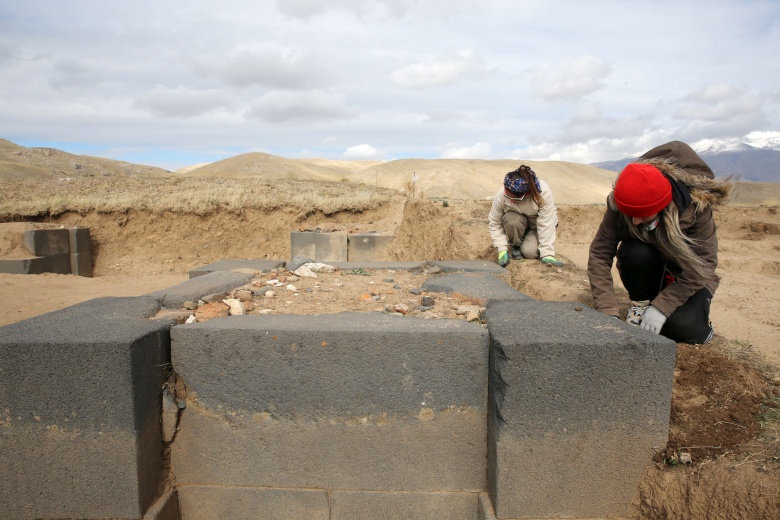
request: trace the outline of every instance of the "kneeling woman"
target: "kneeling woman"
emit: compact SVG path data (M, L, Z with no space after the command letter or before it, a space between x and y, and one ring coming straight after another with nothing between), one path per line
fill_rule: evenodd
M627 321L653 333L663 335L677 342L705 343L711 339L713 331L709 318L710 303L720 281L716 274L718 241L712 208L727 203L735 186L731 179L715 179L711 170L688 145L675 141L655 148L624 168L607 200L607 209L589 251L588 272L592 293L597 310L615 317L619 316L611 271L613 260L617 257L618 272L631 300Z

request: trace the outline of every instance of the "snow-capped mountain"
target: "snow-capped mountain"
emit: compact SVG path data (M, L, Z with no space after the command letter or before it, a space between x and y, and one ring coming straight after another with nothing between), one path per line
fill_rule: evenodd
M780 131L757 131L738 138L716 139L707 139L689 144L711 168L717 177L734 176L744 181L771 182L780 182ZM595 166L612 171L620 171L624 166L638 157L641 153L634 157L630 157L617 160L594 163Z

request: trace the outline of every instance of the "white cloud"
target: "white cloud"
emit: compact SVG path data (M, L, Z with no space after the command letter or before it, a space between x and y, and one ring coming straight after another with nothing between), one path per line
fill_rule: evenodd
M720 121L725 121L737 118L744 118L747 114L756 113L762 110L764 102L764 96L743 91L729 84L717 84L703 88L684 97L683 102L689 103L674 114L678 119L709 121L715 122Z
M358 145L352 146L345 151L343 155L345 159L376 160L381 158L383 154L380 150L368 144L362 144Z
M135 106L147 110L153 114L162 117L181 117L190 118L202 115L219 108L226 106L223 94L215 90L195 91L182 86L171 88L158 84L155 88L136 100Z
M226 57L219 55L198 56L191 58L194 71L203 78L216 79L236 88L243 88L257 85L283 89L304 89L323 84L328 75L326 70L320 65L321 61L311 52L294 49L264 45L256 49L242 49L234 52Z
M344 119L351 117L350 112L343 106L343 102L340 97L321 91L295 91L291 92L285 91L273 91L264 95L252 104L251 109L245 114L248 118L270 123L301 122L314 122Z
M557 63L544 65L536 70L533 75L534 82L537 95L545 99L554 100L558 99L575 100L579 99L598 90L604 86L603 81L611 71L611 67L604 59L592 56L584 56L576 58L567 58Z
M471 146L462 146L452 143L446 145L440 155L441 158L448 159L489 159L492 149L491 144L479 142Z
M390 78L392 82L400 86L415 89L422 89L440 86L454 83L463 77L472 76L484 72L485 68L483 60L471 51L465 51L453 56L443 57L431 62L407 65L391 73Z

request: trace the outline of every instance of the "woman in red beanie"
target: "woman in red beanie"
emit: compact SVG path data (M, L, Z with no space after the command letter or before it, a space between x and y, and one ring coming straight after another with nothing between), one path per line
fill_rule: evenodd
M588 274L596 309L611 316L620 317L611 271L615 257L620 278L632 301L625 321L657 334L661 334L678 342L705 343L711 339L713 332L709 319L710 303L720 281L716 274L718 241L712 208L727 203L735 187L732 179L715 179L712 171L687 144L675 141L652 149L635 162L627 165L619 175L612 192L607 199L607 209L589 251Z

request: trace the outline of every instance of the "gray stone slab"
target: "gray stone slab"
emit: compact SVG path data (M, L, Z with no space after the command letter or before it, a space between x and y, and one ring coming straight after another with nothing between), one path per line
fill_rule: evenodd
M69 253L88 253L91 257L91 240L89 228L79 227L74 228L69 228Z
M428 291L435 292L456 293L480 300L486 303L490 301L533 300L532 298L518 291L505 282L488 273L482 272L468 272L437 276L426 280L421 287Z
M285 265L284 261L270 260L221 260L189 271L189 278L191 279L218 271L233 272L242 272L246 273L255 272L268 272L275 268L279 268Z
M91 277L93 273L92 266L92 256L90 251L80 253L70 253L70 260L71 274L79 276Z
M509 271L494 262L485 260L457 260L455 261L428 261L429 264L439 267L444 273L461 271L468 272L481 272L492 273L498 275L504 275Z
M0 259L0 273L13 274L29 274L32 258L26 259Z
M374 233L367 233L363 234L354 234L348 235L347 261L351 262L368 261L373 261L385 252L386 249L390 246L394 239L394 235L382 235Z
M240 316L174 327L172 331L173 361L177 371L196 397L188 400L172 450L173 467L180 483L193 484L287 487L315 487L381 490L484 490L486 469L487 330L460 320L428 320L375 313L343 313L319 316L267 315Z
M66 274L71 274L71 263L70 254L59 254L55 255L22 259L4 259L0 260L0 272L11 274L41 274L45 273Z
M316 233L312 232L291 232L291 258L302 257L314 259L316 254Z
M67 254L70 253L70 238L68 229L63 228L59 229L41 229L25 230L24 235L25 245L33 256L39 257L51 255Z
M417 270L421 271L427 266L427 262L381 261L360 261L358 262L332 262L328 264L343 270L356 269L360 268L364 269L387 270L404 270L413 271Z
M215 271L210 273L195 277L169 288L149 293L145 296L154 298L163 306L167 308L179 308L187 301L196 301L206 295L231 290L252 281L253 275L248 273L221 271Z
M153 501L159 484L162 459L162 445L160 439L160 390L169 360L169 324L145 319L159 310L159 304L151 298L100 298L0 328L0 473L0 510L5 517L21 520L44 518L140 518Z
M182 519L191 520L246 520L250 519L277 520L303 519L308 520L330 520L328 493L324 490L267 489L227 486L193 486L185 485L178 488Z
M346 262L348 259L347 252L348 248L347 235L343 233L314 233L315 249L315 253L314 258L316 262L330 263L335 262ZM292 256L307 256L298 252Z
M397 519L436 519L459 520L478 520L478 492L376 492L336 490L332 492L331 505L331 520L351 520L362 519L371 520L380 518Z
M488 482L497 518L598 517L626 515L653 452L666 445L676 347L675 343L575 303L515 301L489 307L485 313L491 335L489 458Z

